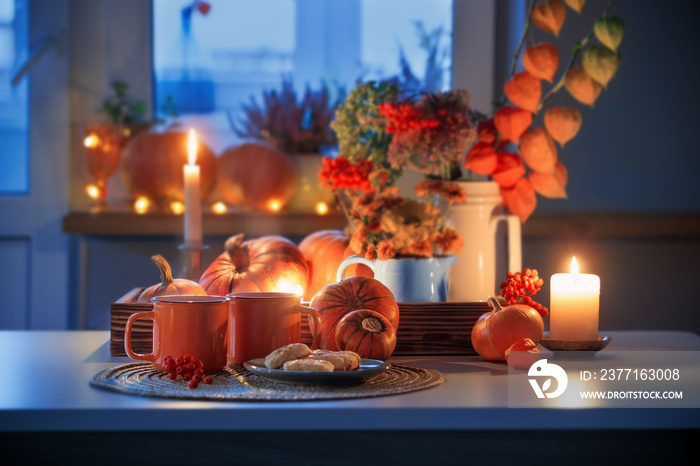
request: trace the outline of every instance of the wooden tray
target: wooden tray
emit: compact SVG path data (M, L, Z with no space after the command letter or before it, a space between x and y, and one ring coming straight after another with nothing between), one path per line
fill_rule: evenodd
M395 355L471 355L476 354L471 344L471 333L473 325L482 314L491 310L487 303L483 302L472 303L468 302L446 302L444 303L399 303L400 317ZM111 331L110 352L112 356L125 356L124 343L124 332L127 320L131 314L152 310L152 304L137 304L132 302L142 289L137 287L111 305ZM138 353L150 353L152 349L152 321L148 319L138 319L132 329L132 349ZM312 340L307 320L302 319L301 336L302 342L310 344Z

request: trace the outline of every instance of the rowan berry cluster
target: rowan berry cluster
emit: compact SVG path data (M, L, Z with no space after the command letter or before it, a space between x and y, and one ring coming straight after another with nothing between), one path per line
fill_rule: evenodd
M379 105L380 113L387 118L388 122L386 129L387 133L404 133L410 130L423 130L436 127L440 124L437 119L428 118L424 117L422 108L415 106L411 101L405 101L396 103L388 102Z
M531 297L541 290L544 280L540 278L536 269L525 268L522 273L518 272L508 272L506 281L500 283L501 290L500 295L507 300L508 305L522 303L532 307L539 312L542 317L547 317L549 310L540 304L534 301Z
M324 186L332 190L341 189L368 191L374 189L370 182L369 177L374 168L373 162L366 160L359 160L355 165L346 158L340 155L335 158L324 157L322 161L323 166L319 173L319 177Z
M203 364L201 360L197 360L192 356L188 354L181 357L175 358L171 356L165 356L164 361L164 367L168 374L169 379L174 380L180 375L184 381L188 382L188 387L192 389L197 388L200 382L207 384L211 384L213 380L211 376L203 376Z

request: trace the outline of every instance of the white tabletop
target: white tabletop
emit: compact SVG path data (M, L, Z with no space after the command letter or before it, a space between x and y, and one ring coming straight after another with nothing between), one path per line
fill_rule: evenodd
M490 363L476 356L446 356L394 357L389 361L440 370L445 376L445 382L438 387L400 395L337 401L277 402L184 401L132 396L91 387L88 381L96 372L131 360L109 355L109 334L105 331L48 332L42 331L0 331L0 355L3 361L4 375L0 384L0 431L197 430L344 429L511 429L520 427L524 418L537 420L536 424L529 423L527 428L566 429L597 428L700 428L698 409L529 409L508 408L507 366L502 363ZM700 351L700 336L684 332L607 332L612 338L608 351L638 350Z

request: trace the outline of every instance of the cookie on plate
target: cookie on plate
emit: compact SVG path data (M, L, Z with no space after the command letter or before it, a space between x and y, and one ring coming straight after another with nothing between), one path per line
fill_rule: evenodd
M265 359L265 366L270 369L277 369L283 366L285 362L298 359L303 358L311 354L311 351L308 346L302 343L293 343L277 349L271 352Z
M361 361L361 357L356 353L352 351L339 351L335 352L342 357L346 358L349 362L349 366L347 370L351 370L355 369L359 367Z
M351 365L351 361L346 357L344 357L338 352L323 350L314 350L307 358L323 360L327 361L333 364L335 371L345 371L349 369Z
M322 372L334 372L334 366L331 362L324 360L311 358L311 357L303 358L285 362L282 368L286 371L299 371Z

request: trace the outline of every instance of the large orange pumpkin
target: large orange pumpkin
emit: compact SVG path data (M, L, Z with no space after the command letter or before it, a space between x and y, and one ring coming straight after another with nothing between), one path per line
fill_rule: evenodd
M228 239L225 244L225 250L205 271L200 279L200 283L209 295L225 295L234 292L283 291L304 293L308 280L308 271L305 259L296 245L284 237L278 236L267 236L256 239L245 241L242 233Z
M352 351L358 354L363 358L386 360L392 355L396 345L396 330L391 322L380 313L366 309L349 312L338 323L335 334L336 347L344 351Z
M318 292L311 301L310 306L320 312L322 326L321 331L321 348L331 350L337 350L336 337L336 328L341 319L350 312L361 309L373 310L386 317L396 329L398 329L399 319L399 307L392 293L387 287L377 280L366 277L355 276L343 280L339 283L328 285Z
M505 354L507 349L520 339L529 338L536 344L541 340L543 333L543 321L539 313L532 307L522 304L515 304L502 308L499 302L493 298L489 298L488 302L494 310L484 314L477 320L472 330L471 337L472 345L479 355L490 361L502 361L506 359Z
M226 149L219 157L217 164L217 176L219 188L224 199L234 205L244 205L267 211L277 211L288 202L293 195L298 184L298 177L293 160L285 153L265 145L254 143L246 143L239 146Z
M123 150L121 172L130 193L135 197L144 196L157 201L184 200L184 181L183 166L188 163L188 151L187 146L188 132L171 130L160 133L154 132L141 132L130 140ZM203 200L212 191L216 180L215 171L216 158L214 154L202 141L198 141L196 164L200 166L200 192Z
M309 270L309 283L304 297L305 301L310 301L317 292L325 286L336 282L336 276L338 268L343 259L355 253L348 248L349 240L340 230L323 230L311 234L300 243L299 247L307 262ZM373 277L371 270L364 265L358 264L346 268L345 277L358 276Z

